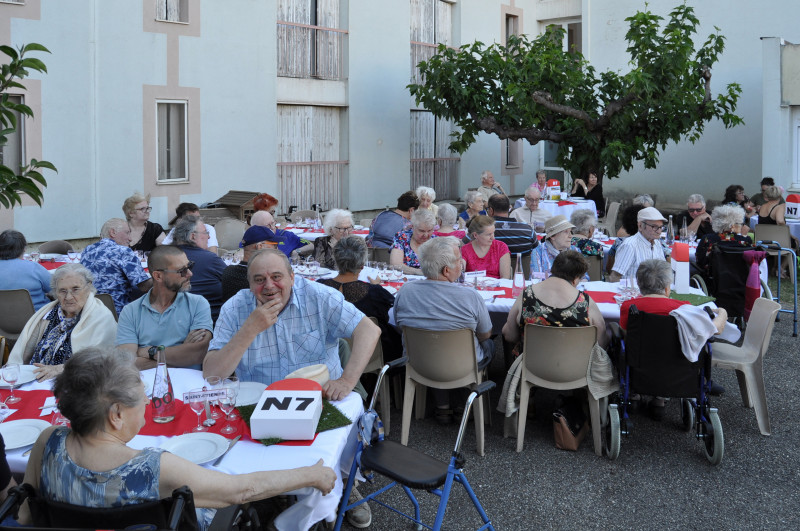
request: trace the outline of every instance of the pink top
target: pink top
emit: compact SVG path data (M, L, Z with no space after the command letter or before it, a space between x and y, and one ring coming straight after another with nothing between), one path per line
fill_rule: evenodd
M471 243L462 247L461 253L466 262L466 272L486 270L487 277L500 278L499 265L501 257L509 253L508 246L502 241L495 239L492 243L489 250L483 258L477 256Z
M467 232L463 230L454 230L448 233L444 233L439 231L434 231L433 235L434 234L439 237L443 237L450 236L458 238L460 240L464 238Z

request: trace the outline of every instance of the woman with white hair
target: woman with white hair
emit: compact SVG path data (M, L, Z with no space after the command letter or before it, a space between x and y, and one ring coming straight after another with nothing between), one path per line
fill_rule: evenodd
M315 261L319 262L322 267L334 269L336 265L333 251L335 247L341 239L352 234L354 227L354 223L351 211L340 209L333 209L326 213L323 224L324 229L327 236L316 239L313 243L313 256Z
M464 226L468 225L470 220L477 215L487 215L487 213L484 209L486 198L482 193L473 190L468 192L465 196L466 210L459 215L459 217L462 221Z
M438 214L439 207L433 203L437 197L434 189L426 186L420 186L416 189L416 193L419 199L419 209L431 210L435 218Z
M416 210L411 218L411 229L401 231L396 234L390 256L391 265L402 266L404 274L421 275L420 264L417 252L420 246L430 239L434 237L435 219L429 210Z
M696 265L706 277L710 272L710 259L712 248L716 245L724 247L752 247L752 241L750 237L741 235L740 232L745 220L745 212L743 208L737 205L728 204L715 207L711 215L711 222L713 233L705 235L698 246L696 253Z
M578 248L572 245L572 230L575 226L567 220L562 214L551 218L545 223L545 230L546 236L544 241L532 251L531 258L531 273L549 273L556 257L561 253L567 250L572 250L580 252ZM588 280L588 273L585 279Z
M574 210L571 216L570 221L574 226L571 244L577 248L584 256L603 256L603 247L592 239L596 226L596 218L594 212L589 209Z
M458 213L455 207L449 203L443 203L439 208L437 218L438 228L433 234L440 237L447 236L452 236L457 238L460 240L464 238L466 234L466 230L457 229L458 225Z

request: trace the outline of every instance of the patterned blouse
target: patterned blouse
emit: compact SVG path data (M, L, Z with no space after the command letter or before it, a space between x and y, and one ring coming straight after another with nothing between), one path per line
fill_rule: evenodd
M412 249L411 244L413 229L409 229L398 232L395 236L392 248L402 250L404 257L403 261L404 265L414 268L420 268L420 262L414 250ZM432 233L431 238L437 237Z
M572 246L577 248L584 256L603 256L603 247L598 242L579 236L573 236L571 243Z
M584 291L579 291L576 300L567 307L555 308L545 304L537 299L531 284L523 293L520 323L521 333L524 333L525 324L535 324L548 326L569 327L589 326L589 298Z
M47 365L61 365L72 356L71 338L71 332L80 319L80 314L72 318L65 317L60 306L56 305L44 318L49 322L33 353L30 363L39 363Z

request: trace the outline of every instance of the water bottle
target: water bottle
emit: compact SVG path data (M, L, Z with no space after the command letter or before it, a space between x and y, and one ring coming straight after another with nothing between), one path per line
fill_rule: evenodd
M682 222L682 226L680 236L681 236L681 240L687 242L687 243L691 243L689 239L689 235L687 225L687 221L686 217L684 217Z
M520 296L525 288L525 282L524 273L522 269L522 262L521 253L518 253L517 255L515 271L513 279L512 292L512 297L516 298Z
M669 214L669 219L667 228L666 237L666 243L668 246L672 246L674 242L675 238L674 239L673 216Z
M173 388L169 376L165 359L165 347L161 344L157 349L157 364L151 401L153 409L153 420L157 423L166 423L174 420L175 416L175 408Z

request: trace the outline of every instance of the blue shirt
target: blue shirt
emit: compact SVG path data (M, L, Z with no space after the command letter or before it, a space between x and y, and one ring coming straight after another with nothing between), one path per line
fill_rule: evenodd
M191 330L205 329L209 331L213 330L209 304L202 296L184 292L178 292L176 298L170 306L162 313L152 307L149 301L151 291L126 306L120 316L117 328L116 345L129 344L135 344L140 347L148 345L162 345L169 347L182 344ZM189 367L200 369L200 365Z
M366 241L368 246L376 248L391 248L396 234L401 231L406 229L410 224L408 220L399 214L392 210L388 210L382 212L375 217L371 225Z
M243 355L236 369L240 381L254 381L268 385L303 367L323 363L328 367L331 380L340 378L343 371L339 360L338 343L339 338L349 338L364 315L350 303L346 301L341 293L296 275L289 302L280 313L274 325L258 334ZM257 301L250 290L241 290L223 305L214 330L214 336L209 346L209 351L219 350L227 344L255 309Z
M45 268L37 263L21 259L10 259L8 260L0 260L0 289L6 290L19 289L26 289L30 294L36 311L50 301L45 294L50 291L50 286L51 276Z
M214 253L196 246L184 245L177 246L186 254L188 260L193 262L190 293L196 294L205 298L209 302L212 320L217 318L222 304L222 275L226 267L224 261Z
M466 210L459 214L459 218L463 219L465 221L469 221L470 219L468 214ZM477 214L480 215L488 215L486 210L482 210Z
M130 302L129 291L137 289L137 285L148 280L149 276L143 269L140 261L135 252L128 247L120 245L109 238L105 238L85 248L81 256L81 264L91 271L95 277L93 283L98 293L109 293L113 298L117 313L121 314L123 307Z

